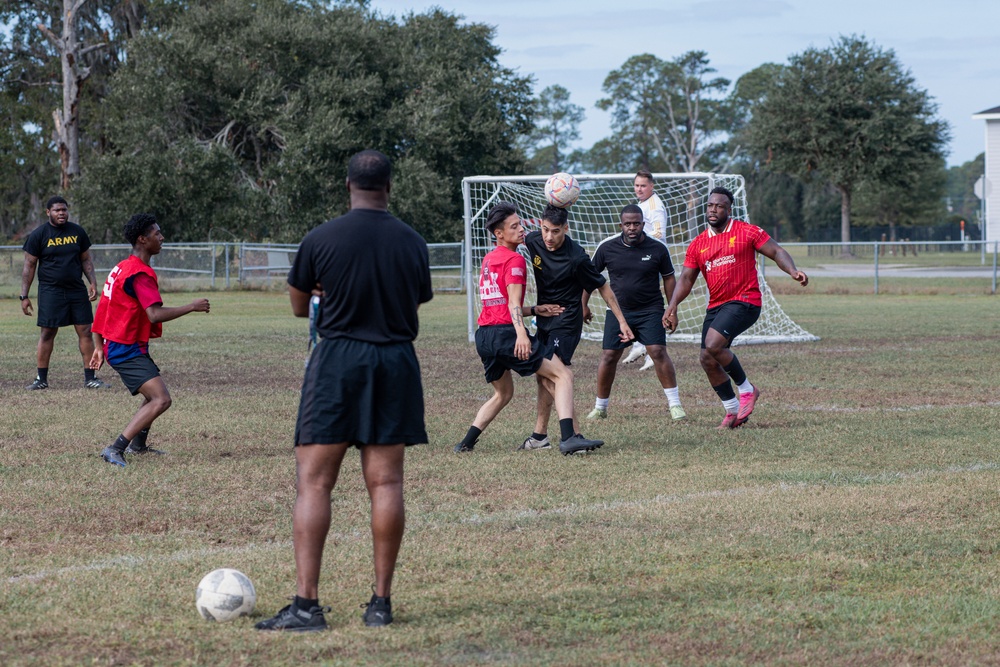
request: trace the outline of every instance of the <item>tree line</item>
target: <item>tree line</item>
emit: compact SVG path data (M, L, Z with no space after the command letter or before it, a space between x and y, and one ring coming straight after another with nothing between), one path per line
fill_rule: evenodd
M782 64L766 64L732 82L716 75L705 52L695 50L668 61L649 54L636 55L608 75L598 107L611 112L611 134L587 150L573 149L585 112L560 85L532 94L532 78L501 66L492 28L438 9L396 17L381 15L362 1L263 0L8 0L0 9L4 30L0 44L0 149L11 158L0 161L0 238L15 238L43 220L43 201L54 192L66 195L96 241L118 241L120 224L137 210L157 214L171 240L297 240L312 227L346 210L345 163L355 151L374 146L393 158L395 169L392 211L432 242L458 240L462 233L461 178L468 175L580 171L734 171L747 176L752 220L768 227L781 226L784 237L802 237L813 227L840 224L844 241L858 224L914 225L942 221L949 213L975 219L975 163L946 171L943 155L949 132L933 101L892 54L860 36L843 37L825 49L810 49Z

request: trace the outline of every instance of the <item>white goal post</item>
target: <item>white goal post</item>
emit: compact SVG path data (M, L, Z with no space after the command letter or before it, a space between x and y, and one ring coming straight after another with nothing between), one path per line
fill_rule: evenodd
M528 232L539 229L541 213L546 205L543 190L547 175L527 176L477 176L464 178L462 183L465 213L465 241L468 337L472 342L480 308L478 277L484 255L495 247L495 241L487 235L484 224L488 212L497 202L506 201L516 204ZM687 245L704 229L704 207L713 187L724 186L734 193L732 216L749 222L744 178L738 175L705 173L654 173L656 193L664 203L669 216L665 238L677 276L681 270ZM633 189L634 174L576 174L581 186L580 198L569 209L569 235L591 255L602 240L620 232L619 213L624 205L636 202ZM819 339L801 328L782 310L758 268L763 304L758 322L736 340L737 344L814 341ZM678 331L668 337L668 342L700 342L702 321L707 304L707 290L700 276L692 292L680 306ZM584 339L602 341L606 306L596 290L589 301L594 320L584 327ZM529 271L525 304L534 305L535 288L533 272Z

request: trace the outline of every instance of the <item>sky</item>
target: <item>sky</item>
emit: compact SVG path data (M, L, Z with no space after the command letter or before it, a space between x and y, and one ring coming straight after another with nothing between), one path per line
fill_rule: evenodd
M593 106L604 96L601 87L606 76L632 56L648 52L667 61L692 50L704 50L718 75L735 82L741 75L767 62L787 63L789 57L811 47L826 48L842 35L862 35L884 49L894 51L899 62L911 72L917 86L928 91L938 105L938 115L950 125L947 162L950 167L971 160L985 149L985 121L970 118L977 112L1000 106L1000 1L988 0L629 0L619 5L611 0L580 0L559 3L520 0L371 0L370 8L396 17L437 7L465 17L465 23L483 23L495 27L494 43L502 49L500 64L535 78L535 92L557 83L570 91L570 101L586 109L578 148L587 148L611 134L609 114Z

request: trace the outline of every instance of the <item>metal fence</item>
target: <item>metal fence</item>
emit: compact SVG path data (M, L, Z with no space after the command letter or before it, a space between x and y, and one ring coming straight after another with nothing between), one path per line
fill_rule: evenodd
M213 243L164 244L161 252L152 258L151 264L156 270L163 290L229 289L282 289L298 248L298 244ZM441 244L428 244L433 286L436 291L463 291L464 257L463 243L445 243ZM0 246L0 295L16 296L20 289L24 254L20 246ZM98 280L102 280L113 267L128 255L130 249L126 244L116 245L95 245L90 248Z

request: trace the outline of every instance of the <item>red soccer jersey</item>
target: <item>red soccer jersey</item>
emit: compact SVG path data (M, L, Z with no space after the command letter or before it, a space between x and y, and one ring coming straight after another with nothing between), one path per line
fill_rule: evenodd
M526 261L522 255L503 246L498 246L486 255L483 260L479 286L482 308L478 320L479 326L506 324L513 324L508 305L507 286L513 284L526 285ZM523 305L524 294L522 290L521 305Z
M762 299L757 274L756 251L772 238L763 229L740 220L732 219L722 233L716 233L710 228L703 232L693 240L686 251L684 267L698 269L705 277L709 292L709 309L736 300L762 307Z
M127 294L122 286L127 279L140 273L146 274L156 285L156 275L153 269L136 256L130 255L127 259L121 262L110 272L103 289L103 293L96 310L92 330L108 340L123 344L142 343L161 336L163 324L150 322L144 308L138 299Z

